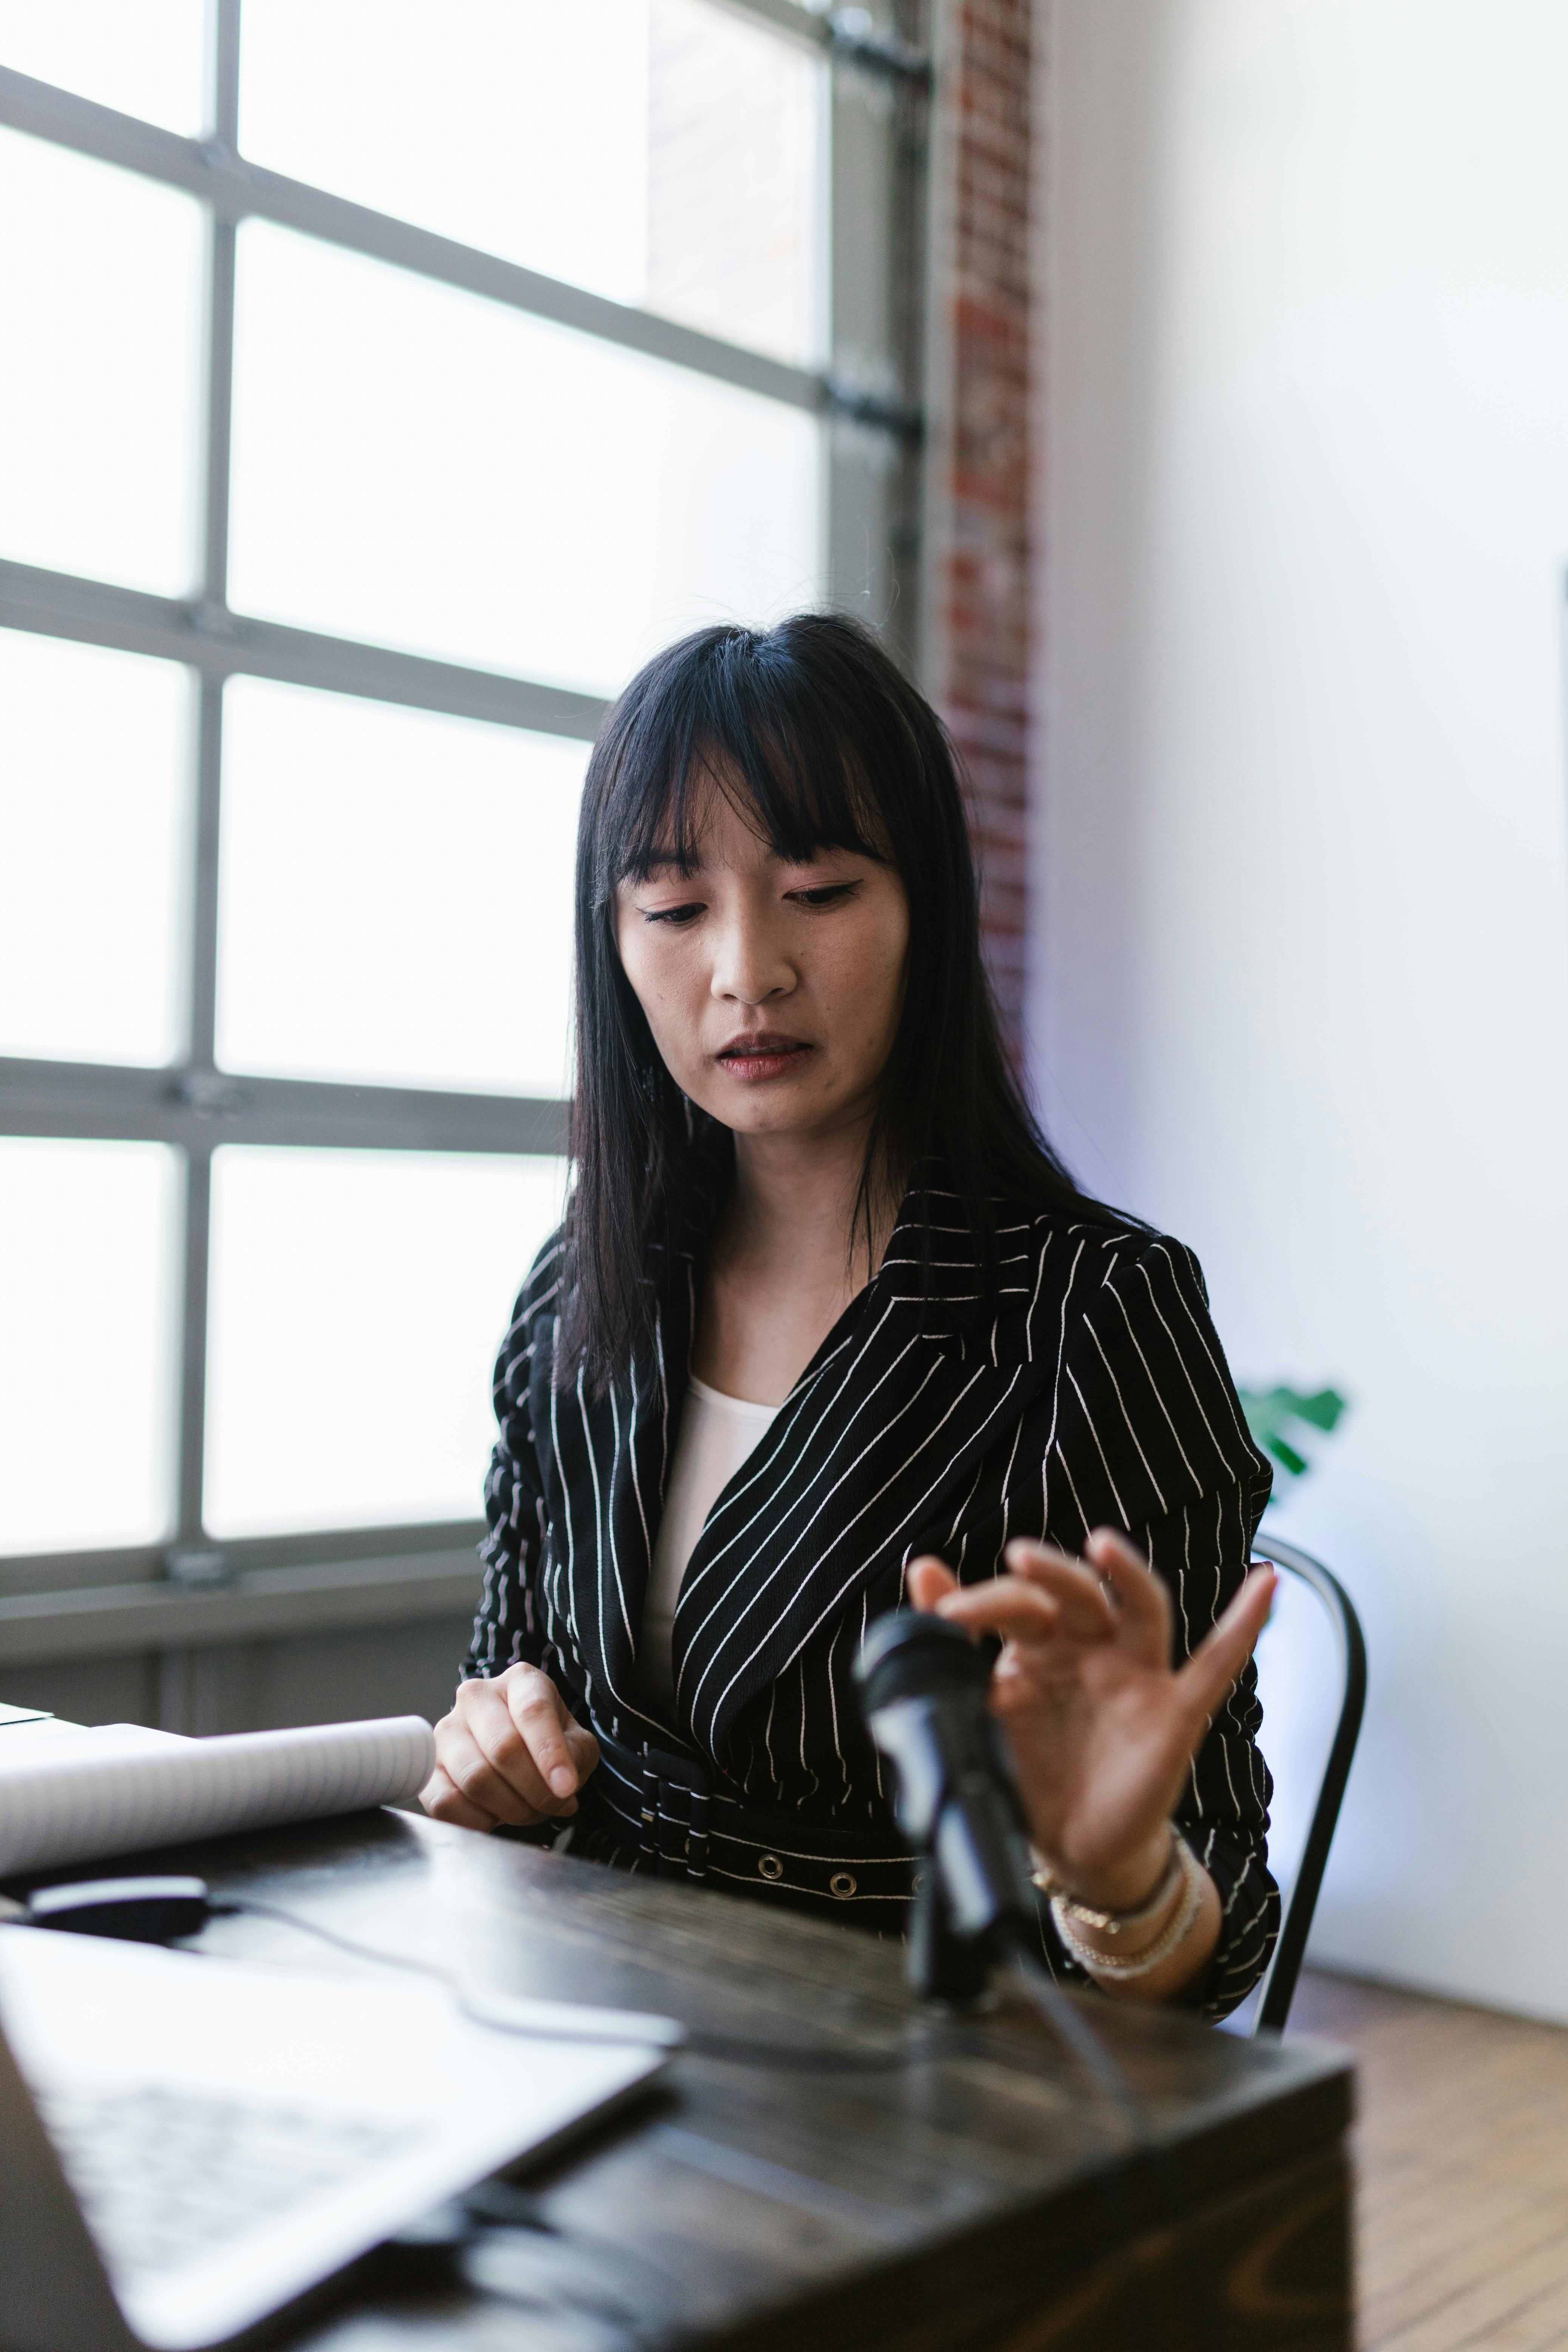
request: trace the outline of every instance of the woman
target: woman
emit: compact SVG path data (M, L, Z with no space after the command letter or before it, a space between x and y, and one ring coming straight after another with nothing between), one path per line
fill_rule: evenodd
M903 1601L942 1612L974 1636L1002 1636L992 1700L1010 1738L1043 1885L1042 1934L1052 1966L1131 1997L1183 2000L1221 2016L1262 1973L1277 1923L1250 1656L1271 1583L1246 1567L1270 1474L1248 1439L1191 1253L1082 1197L1037 1133L1004 1061L980 957L976 887L952 751L935 716L866 634L844 619L802 615L765 633L712 627L652 661L607 719L587 771L578 845L576 1181L565 1223L531 1271L498 1364L484 1582L472 1653L423 1801L437 1817L479 1828L568 1822L579 1855L668 1870L901 1932L912 1881L856 1703L851 1671L868 1622Z

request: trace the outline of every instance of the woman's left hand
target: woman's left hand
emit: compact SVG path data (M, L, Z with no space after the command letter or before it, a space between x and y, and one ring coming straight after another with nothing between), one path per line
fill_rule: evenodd
M973 1636L1000 1635L1005 1643L993 1673L991 1704L1007 1736L1035 1848L1067 1891L1095 1908L1127 1910L1145 1902L1169 1863L1169 1823L1194 1753L1247 1658L1268 1615L1274 1572L1255 1569L1191 1659L1172 1669L1172 1608L1166 1588L1119 1532L1102 1528L1090 1536L1081 1562L1033 1539L1016 1539L1005 1549L1006 1575L963 1588L942 1562L928 1557L911 1564L907 1587L916 1607L936 1610Z

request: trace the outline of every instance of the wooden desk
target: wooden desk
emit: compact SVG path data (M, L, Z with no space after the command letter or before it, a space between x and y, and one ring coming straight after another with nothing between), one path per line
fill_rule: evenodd
M1176 2016L1092 2003L1092 2014L1170 2150L1163 2185L1126 2157L1118 2126L1018 1996L979 2022L928 2021L910 2011L899 1948L719 1894L627 1875L391 1811L140 1857L131 1866L198 1869L219 1891L287 1905L342 1933L445 1965L506 1990L665 2011L707 2032L843 2053L844 2063L809 2074L682 2055L668 2087L536 2179L552 2234L509 2231L461 2263L375 2254L280 2332L308 2352L579 2352L697 2343L758 2352L1342 2352L1349 2345L1348 2065L1339 2053L1301 2044L1247 2044ZM253 1918L211 1925L203 1948L302 1967L355 1966L304 1934ZM854 2059L902 2040L909 2063L858 2073Z

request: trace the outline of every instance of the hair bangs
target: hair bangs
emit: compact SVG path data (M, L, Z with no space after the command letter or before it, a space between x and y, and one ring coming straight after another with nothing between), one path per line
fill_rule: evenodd
M841 848L887 862L892 855L891 813L881 804L872 769L844 713L830 713L812 696L788 693L768 670L753 641L749 660L723 659L742 650L727 644L713 646L707 676L671 678L666 694L651 696L616 767L607 837L616 845L614 861L598 877L600 901L607 901L622 879L647 880L657 867L670 866L688 876L700 866L702 837L718 794L782 860L801 864L824 849Z

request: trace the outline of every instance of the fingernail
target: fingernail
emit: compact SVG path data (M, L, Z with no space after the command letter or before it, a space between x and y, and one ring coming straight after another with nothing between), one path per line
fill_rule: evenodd
M550 1775L550 1784L553 1791L559 1795L565 1796L573 1792L576 1784L575 1775L570 1767L563 1765L554 1769Z

